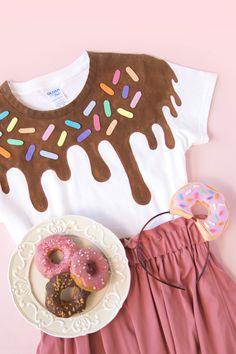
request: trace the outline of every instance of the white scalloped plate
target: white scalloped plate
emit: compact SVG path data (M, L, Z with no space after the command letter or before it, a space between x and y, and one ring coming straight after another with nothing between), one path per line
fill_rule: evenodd
M111 231L95 221L85 217L72 215L52 219L38 225L28 232L19 246L16 252L12 257L9 269L9 280L14 301L18 309L23 316L34 325L44 332L54 336L66 338L71 338L80 336L95 332L102 328L114 319L124 302L128 294L130 285L130 272L124 248L119 239ZM109 281L105 288L98 292L91 294L88 299L86 309L81 313L76 314L69 318L58 318L47 310L44 304L45 298L45 286L48 280L39 273L34 263L34 255L36 247L45 237L54 234L60 234L69 235L73 237L78 246L91 246L101 250L107 258L109 262L111 273Z

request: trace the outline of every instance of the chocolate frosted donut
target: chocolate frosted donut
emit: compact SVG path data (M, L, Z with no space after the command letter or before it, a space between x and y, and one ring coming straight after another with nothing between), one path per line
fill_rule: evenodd
M87 299L90 293L78 287L74 281L71 277L70 273L62 273L53 277L46 285L46 295L45 304L48 310L52 313L58 317L67 318L78 312L82 312L85 308ZM61 299L61 292L65 289L70 287L75 289L75 293L71 301L65 301Z

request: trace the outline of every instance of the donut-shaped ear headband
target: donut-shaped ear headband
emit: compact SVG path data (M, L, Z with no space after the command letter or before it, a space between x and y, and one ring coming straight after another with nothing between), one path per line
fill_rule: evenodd
M210 251L208 242L216 239L222 235L227 223L229 214L225 203L224 196L219 191L208 185L201 183L193 182L187 184L178 190L171 199L170 204L170 210L158 214L149 219L142 228L139 234L136 246L137 255L139 262L146 272L160 282L174 288L185 290L185 287L181 284L173 284L166 280L161 279L154 274L151 269L148 269L145 251L142 246L142 237L145 235L144 230L151 221L160 216L166 214L171 214L181 216L188 219L192 218L195 222L200 232L207 244L208 253L207 252L205 261L200 272L198 271L193 258L193 263L197 274L196 281L198 284L204 273L208 263Z
M224 196L216 189L208 185L201 183L193 182L187 184L178 190L171 199L170 204L170 213L174 215L178 215L188 219L192 218L194 219L199 230L205 241L211 241L216 239L221 236L227 224L229 214L225 202Z

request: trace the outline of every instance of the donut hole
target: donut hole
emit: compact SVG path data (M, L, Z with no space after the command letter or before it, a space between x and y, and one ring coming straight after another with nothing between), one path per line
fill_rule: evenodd
M48 257L49 257L50 261L54 264L59 264L63 259L63 252L61 250L57 249L55 250L54 250L50 253Z
M70 302L75 300L78 294L79 289L78 288L78 287L73 286L75 287L68 287L62 290L60 294L60 300L66 302Z
M194 218L202 220L204 220L208 217L209 213L208 207L205 204L201 203L196 203L191 207L191 211L194 217Z

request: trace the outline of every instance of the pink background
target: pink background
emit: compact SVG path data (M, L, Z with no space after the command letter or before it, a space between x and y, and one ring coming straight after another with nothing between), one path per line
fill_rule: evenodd
M1 6L0 29L0 55L1 59L0 82L6 79L25 80L55 70L68 64L81 54L82 50L146 53L187 66L215 72L219 75L209 120L210 143L192 148L187 157L190 180L198 180L219 188L225 194L231 214L229 226L222 238L211 244L213 251L236 280L236 259L235 255L236 245L236 193L235 189L236 175L235 161L236 101L236 72L235 68L236 58L235 41L236 35L235 0L218 1L208 0L191 1L187 0L169 1L148 0L144 1L122 0L118 2L102 0L92 2L75 0L61 1L50 1L9 0ZM21 317L14 305L10 295L7 277L8 265L11 254L15 251L15 245L1 226L1 318L1 354L34 354L39 337L39 332Z

